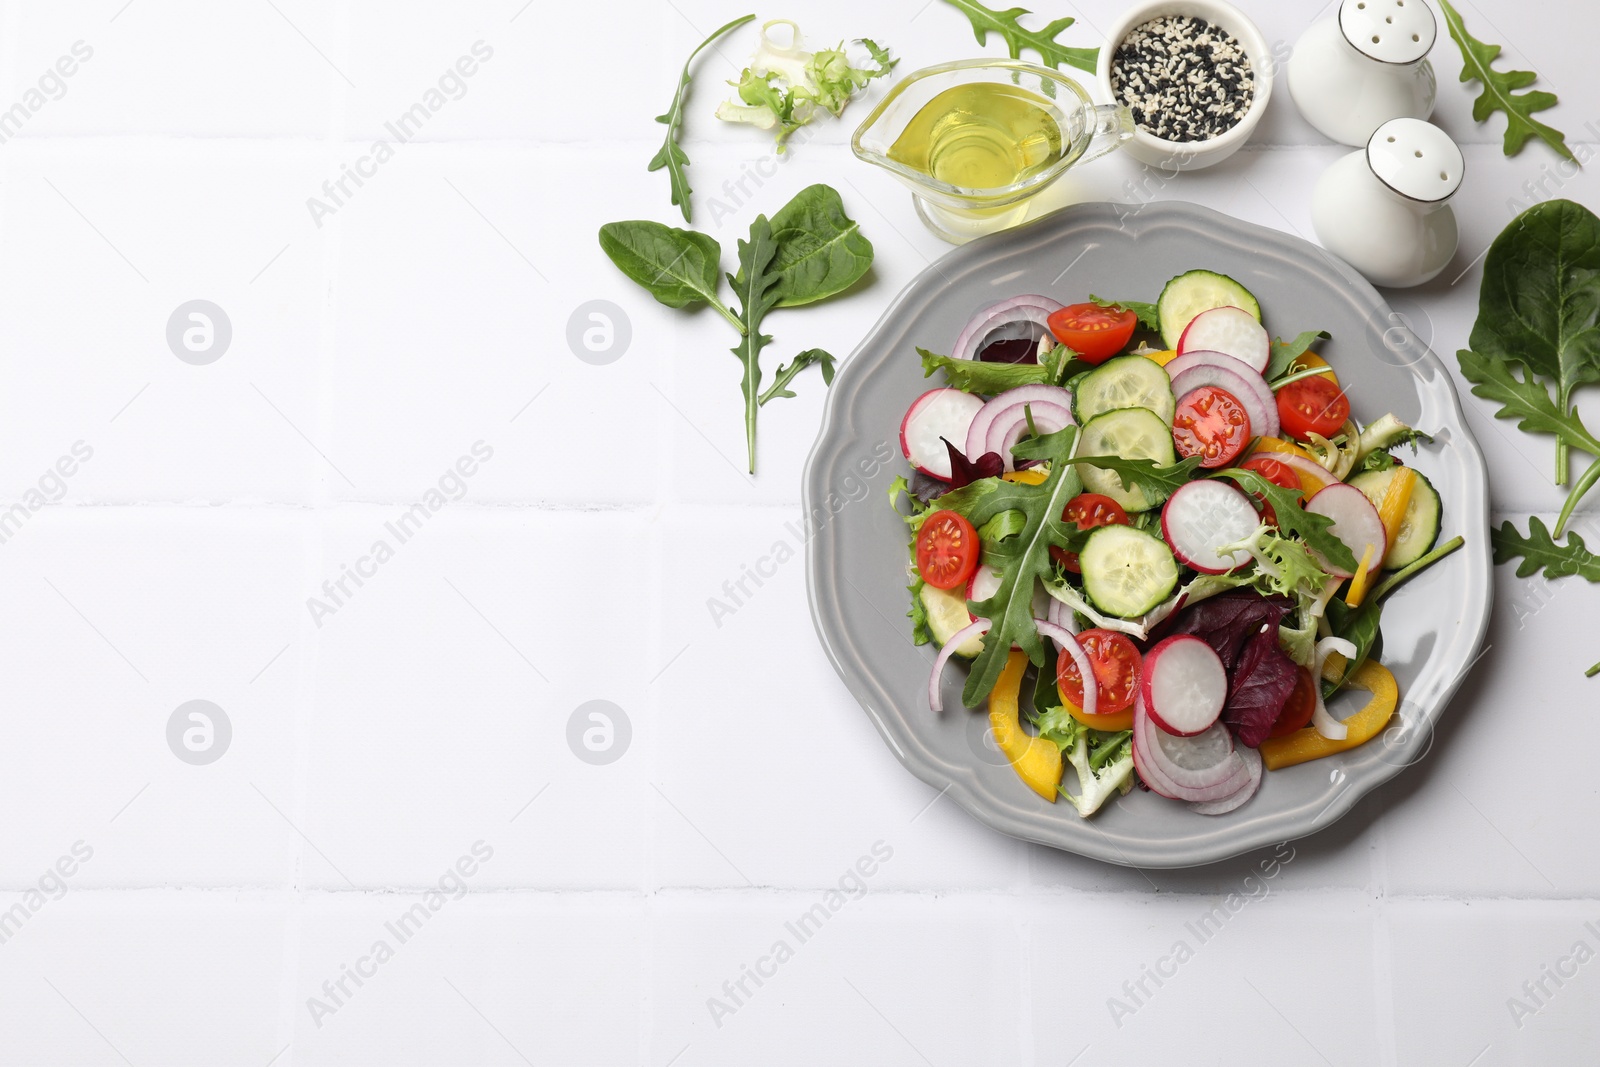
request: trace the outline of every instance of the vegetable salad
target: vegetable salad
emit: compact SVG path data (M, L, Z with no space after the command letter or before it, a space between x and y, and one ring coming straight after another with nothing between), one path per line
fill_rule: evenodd
M994 739L1025 784L1049 802L1063 796L1085 817L1138 782L1203 814L1220 815L1247 803L1269 771L1347 750L1381 733L1399 702L1394 677L1376 658L1382 600L1401 582L1461 545L1459 538L1439 546L1442 502L1430 482L1392 451L1429 438L1389 414L1358 425L1334 369L1311 350L1328 334L1309 330L1289 342L1269 336L1255 295L1226 275L1195 269L1170 280L1154 303L1100 299L1068 306L1035 294L1000 301L973 317L946 356L920 349L925 372L948 383L916 398L901 421L901 449L915 473L897 480L890 494L911 532L911 621L917 641L940 647L928 688L930 708L942 711L942 673L952 657L970 661L961 700L972 709L987 704ZM1341 721L1326 702L1345 686L1369 693L1365 707Z

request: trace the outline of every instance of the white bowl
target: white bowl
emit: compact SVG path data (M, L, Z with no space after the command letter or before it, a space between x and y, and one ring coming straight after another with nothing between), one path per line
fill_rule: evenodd
M1255 24L1236 7L1221 0L1152 0L1132 6L1108 31L1107 44L1100 50L1097 71L1098 84L1109 102L1118 102L1111 83L1111 66L1118 48L1133 29L1161 16L1184 16L1201 18L1231 34L1245 49L1255 76L1254 94L1251 106L1241 120L1229 130L1205 141L1179 142L1157 137L1135 124L1135 135L1122 148L1141 162L1169 170L1194 170L1214 165L1236 152L1249 138L1268 105L1277 63L1267 42Z

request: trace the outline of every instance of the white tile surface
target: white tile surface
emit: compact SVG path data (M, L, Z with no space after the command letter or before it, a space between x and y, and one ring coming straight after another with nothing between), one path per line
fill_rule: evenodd
M0 151L0 505L36 489L53 498L0 547L0 652L9 686L0 759L0 1064L995 1063L1577 1063L1599 1041L1600 864L1583 842L1594 811L1592 696L1578 672L1597 658L1591 585L1524 582L1499 569L1490 644L1423 761L1319 836L1198 870L1143 872L1095 864L995 835L899 768L821 655L805 603L798 484L825 395L814 374L761 417L757 478L747 476L729 332L714 314L670 311L619 277L594 244L600 223L624 216L679 221L649 160L683 56L732 12L706 0L607 8L486 0L463 4L14 0L0 7L0 112L81 41L94 51ZM750 220L813 181L836 185L878 250L870 284L817 310L772 314L767 369L809 346L847 354L896 292L948 249L919 226L904 190L849 158L849 131L886 86L780 158L764 134L709 117L756 34L748 26L702 56L685 131L698 222L732 255ZM1448 364L1471 330L1483 251L1534 188L1597 205L1594 168L1558 180L1542 145L1503 159L1500 117L1475 125L1452 46L1440 41L1440 123L1465 145L1461 252L1436 282L1391 297ZM1310 184L1340 153L1300 120L1281 84L1253 145L1222 166L1156 185L1129 157L1111 156L1057 186L1063 199L1183 199L1308 236ZM1566 100L1545 117L1590 154L1600 139L1591 51L1571 12L1487 0L1459 5L1471 29ZM981 50L950 5L872 8L825 0L797 12L813 44L865 34L890 44L909 70ZM1518 433L1468 396L1468 419L1488 451L1497 521L1557 510L1549 443ZM230 349L207 366L178 361L165 338L175 308L201 298L224 309ZM224 709L232 740L213 764L180 761L166 739L175 709L200 698ZM632 340L611 364L575 359L567 334L594 299L620 307ZM1286 53L1321 3L1242 4ZM1123 3L1089 0L1046 13L1079 18L1062 40L1092 45ZM771 572L720 620L706 604L765 557ZM374 164L387 124L410 112L414 128ZM403 942L385 926L417 905L429 916ZM343 979L333 1013L310 1004Z

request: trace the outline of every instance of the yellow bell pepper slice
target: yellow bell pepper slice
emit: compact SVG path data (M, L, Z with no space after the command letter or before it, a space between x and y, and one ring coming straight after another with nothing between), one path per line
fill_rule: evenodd
M1159 364L1158 365L1165 366L1172 361L1177 358L1178 353L1174 350L1157 351L1136 353Z
M1346 604L1352 608L1359 607L1370 585L1372 557L1376 546L1369 543L1361 556L1356 573L1352 578L1345 598Z
M1310 726L1279 738L1269 738L1262 742L1258 750L1265 766L1270 770L1277 770L1351 749L1378 735L1388 724L1398 704L1398 688L1392 672L1370 658L1362 664L1352 676L1351 684L1372 693L1371 700L1361 709L1343 721L1347 729L1347 737L1336 741L1325 738Z
M1044 738L1026 733L1020 725L1018 701L1022 678L1028 663L1027 655L1014 648L1010 653L1006 665L989 697L989 714L991 731L997 746L1007 758L1023 782L1052 804L1056 799L1063 769L1060 750L1056 744Z
M1277 437L1262 436L1255 439L1251 454L1263 452L1295 455L1315 463L1316 459L1305 449L1291 442Z
M1021 470L1004 472L1001 476L1002 480L1015 483L1033 485L1042 484L1048 477L1047 472L1037 467L1032 467Z
M1385 531L1390 551L1394 549L1400 534L1404 519L1413 496L1418 479L1417 473L1407 466L1394 467L1395 474L1378 508L1378 513Z
M1079 707L1060 693L1058 683L1057 695L1061 697L1062 705L1072 718L1093 729L1110 732L1118 732L1132 728L1133 710L1129 708L1123 711L1106 714L1087 714Z
M1319 368L1324 372L1319 376L1324 377L1338 384L1338 379L1336 374L1325 360L1315 353L1306 352L1298 356L1290 365L1285 374L1292 374Z

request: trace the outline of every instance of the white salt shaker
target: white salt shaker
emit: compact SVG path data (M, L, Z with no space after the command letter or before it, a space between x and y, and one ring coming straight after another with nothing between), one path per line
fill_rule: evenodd
M1414 118L1395 118L1377 127L1363 150L1350 153L1333 164L1318 181L1312 195L1312 221L1320 243L1328 250L1346 261L1375 285L1401 288L1423 284L1438 275L1457 250L1458 232L1454 213L1448 202L1460 186L1464 167L1462 152L1446 132L1427 122Z
M1378 125L1397 117L1428 119L1436 100L1436 76L1426 56L1436 39L1438 25L1425 0L1343 0L1336 16L1315 23L1297 42L1290 60L1288 76L1290 94L1302 116L1321 133L1335 141L1353 146L1363 146Z

